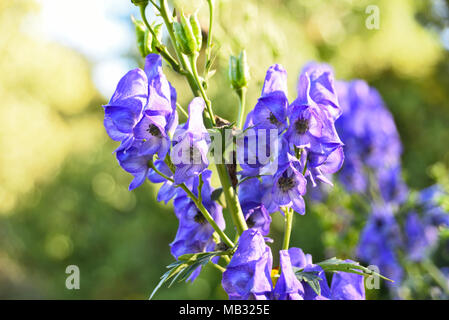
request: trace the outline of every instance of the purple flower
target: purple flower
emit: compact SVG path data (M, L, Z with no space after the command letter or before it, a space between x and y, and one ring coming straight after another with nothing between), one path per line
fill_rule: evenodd
M242 233L239 240L238 247L231 260L226 270L223 274L222 285L231 300L248 300L250 299L263 300L269 299L272 289L271 273L272 263L272 256L270 248L265 244L265 240L260 232L254 229L248 229Z
M139 141L135 141L127 150L121 150L117 151L116 156L119 163L122 168L126 171L132 174L134 178L129 187L129 190L132 190L142 185L145 180L148 176L150 168L148 162L153 159L153 155L140 155L139 151L141 146L143 142Z
M179 227L174 241L170 244L172 255L176 258L184 254L213 251L215 247L215 243L212 236L214 232L213 228L204 217L195 204L186 194L182 189L177 195L174 201L174 207L175 213L179 221ZM202 174L203 180L202 194L203 198L203 204L209 212L214 220L221 229L225 229L225 222L222 213L222 208L210 199L210 195L213 190L210 185L211 171L207 170ZM193 180L192 185L188 186L197 196L199 178ZM189 279L193 281L201 270L196 270Z
M365 227L362 232L360 241L358 247L357 255L363 260L379 267L381 273L393 280L397 283L401 281L402 275L402 269L398 262L396 251L402 244L399 237L400 231L390 207L387 205L373 207L373 211Z
M120 81L108 105L105 106L105 115L104 124L107 132L113 140L122 142L117 151L126 150L132 146L135 140L144 141L139 147L139 155L152 155L157 153L160 158L164 158L170 146L170 137L178 123L178 116L176 110L176 91L167 80L162 71L162 58L156 54L151 54L146 57L144 72L140 69L135 69L127 73Z
M365 296L364 277L361 275L350 273L338 272L333 275L331 286L331 296L332 300L365 300ZM345 260L348 262L353 262L350 260Z
M271 199L264 198L265 201L276 203L275 204L280 207L291 207L297 212L302 215L305 213L305 205L302 197L306 192L306 180L300 171L300 165L299 160L289 154L286 155L288 160L285 164L281 164L273 179L273 184L271 192ZM269 203L267 207L272 206Z
M175 132L174 141L174 145L171 152L171 158L176 167L174 179L176 184L186 183L206 170L209 163L207 156L209 145L209 138L208 133L204 125L202 113L205 107L204 99L198 97L193 99L189 106L189 116L186 124Z
M329 154L327 158L324 162L317 166L312 165L313 161L307 161L307 168L305 176L309 178L313 186L317 186L316 181L317 180L330 185L333 186L333 182L329 179L329 175L337 172L341 168L343 164L344 158L343 148L339 147ZM301 165L303 168L306 164L306 159L310 158L306 150L301 156Z
M258 128L273 129L278 129L280 133L286 128L287 124L286 118L287 114L288 99L287 96L287 74L284 68L280 65L273 65L268 70L266 75L262 94L253 110L249 116L253 124Z
M405 223L404 230L406 238L406 250L408 257L411 261L420 261L428 255L430 249L436 244L438 238L438 229L431 225L426 224L419 216L417 212L412 211L407 215Z
M300 76L298 86L298 98L289 106L288 110L290 125L286 133L286 136L290 143L299 148L306 148L310 155L310 161L313 166L317 166L323 163L332 152L343 145L338 135L334 125L335 121L341 113L340 107L338 105L333 84L333 77L331 72L327 67L314 64L309 64Z
M381 194L385 201L400 203L405 199L407 189L402 179L400 159L402 148L399 136L392 116L385 106L378 92L373 88L369 87L367 83L361 80L357 80L350 82L337 82L336 86L340 103L344 113L336 122L337 129L345 144L345 153L346 163L340 173L341 180L349 191L365 192L368 185L368 178L367 171L372 172L378 183Z
M254 178L246 180L239 185L239 198L243 213L247 224L249 228L253 228L259 230L261 234L265 236L269 234L270 229L270 225L272 220L267 210L262 202L263 190L261 183L258 178Z
M280 267L281 273L274 289L272 297L276 300L326 300L330 299L335 300L365 300L365 294L363 276L355 274L341 272L337 272L333 275L331 288L329 288L324 270L318 265L312 264L312 256L304 254L302 250L298 248L291 248L288 250L280 250ZM313 274L319 278L320 292L319 296L306 281L299 281L295 274L295 270ZM352 262L350 259L345 261Z

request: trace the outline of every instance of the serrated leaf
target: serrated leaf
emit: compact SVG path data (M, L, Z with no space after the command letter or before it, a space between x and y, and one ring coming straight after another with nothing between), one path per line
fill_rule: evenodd
M307 282L317 295L321 295L321 289L319 281L323 280L318 276L316 275L316 271L311 272L297 271L296 270L295 274L298 280Z
M205 252L199 253L185 254L179 257L178 256L178 260L168 265L167 267L169 270L161 276L161 279L151 294L149 299L151 300L155 293L159 290L162 285L172 279L167 287L171 287L175 282L179 282L184 281L189 278L192 273L198 268L203 266L209 262L213 257L218 256L224 255L230 253L227 251L215 251L213 252Z
M358 274L364 276L370 276L375 275L385 280L389 281L394 282L394 281L384 276L361 265L357 262L348 262L334 257L319 263L317 263L324 271L329 272L338 272L338 271L342 272L353 273Z

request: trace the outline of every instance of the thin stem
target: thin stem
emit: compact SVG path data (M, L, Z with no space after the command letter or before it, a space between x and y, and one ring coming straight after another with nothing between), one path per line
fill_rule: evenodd
M236 92L238 96L239 100L239 106L237 122L237 127L240 129L242 129L243 124L243 120L245 111L246 97L246 89L244 86L243 88L237 89Z
M183 115L188 118L188 114L184 108L178 103L176 103L177 109L180 110Z
M164 22L170 37L173 47L180 62L184 70L180 73L186 76L187 80L192 91L195 96L199 96L199 89L191 72L189 68L188 63L185 57L180 50L175 38L174 33L172 22L172 18L169 15L168 5L166 0L160 0L160 6L158 10Z
M223 241L228 247L233 248L234 244L220 228L216 223L211 215L202 203L201 198L201 192L199 192L199 197L196 197L190 189L183 183L175 186L182 188L195 204L200 211L204 217L211 225ZM150 167L158 174L169 181L174 182L174 180L166 175L156 168L152 160L150 160L149 163ZM202 180L200 177L200 187L202 184Z
M220 164L216 164L218 174L222 185L224 196L225 194L226 201L230 211L233 222L237 229L239 236L244 231L248 229L248 227L241 208L239 200L231 183L229 175L226 168L224 164Z
M214 0L207 0L209 9L209 27L207 40L206 53L206 64L205 69L207 73L208 69L211 60L212 42L212 32L213 28L214 12Z
M284 223L284 236L283 241L282 250L288 250L289 248L290 239L292 227L293 215L294 211L290 208L286 208L284 212L285 216Z
M197 57L196 55L192 55L189 57L190 61L191 67L195 81L200 90L200 93L206 104L206 108L210 118L213 126L217 125L216 124L215 121L215 117L212 109L211 102L208 98L205 91L203 86L199 78L199 77L196 64Z
M232 186L228 172L224 164L216 164L217 170L219 174L220 181L223 187L227 205L230 209L233 220L236 224L237 229L240 235L247 227L238 198ZM159 12L164 21L174 48L181 64L186 71L185 75L192 91L195 96L203 96L207 97L205 92L199 81L196 80L184 56L180 51L175 39L172 23L172 18L168 16L168 6L166 0L160 0L160 7ZM214 125L215 119L211 118L211 125ZM205 98L205 102L209 101L210 106L210 100Z
M145 10L146 6L140 6L140 11L142 19L144 23L149 30L153 37L157 43L157 47L160 53L167 61L173 68L174 70L179 72L180 71L180 67L178 62L170 55L163 44L160 43L155 32L149 23L146 17Z
M226 272L226 269L219 265L214 263L211 261L209 261L209 264L216 268L218 270L222 272L222 274L225 270Z
M427 271L428 273L443 290L447 296L448 294L449 296L449 288L448 283L446 278L441 272L433 263L433 262L428 259L426 259L422 261L423 268L424 267Z
M194 202L204 217L212 226L217 233L223 241L228 247L233 248L234 244L220 228L216 223L211 215L201 202L195 196L185 185L186 184L180 184L179 187L181 187Z

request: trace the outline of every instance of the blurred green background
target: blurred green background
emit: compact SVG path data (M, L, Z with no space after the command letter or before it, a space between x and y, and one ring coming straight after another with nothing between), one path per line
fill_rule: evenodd
M2 0L0 6L0 298L127 299L146 299L169 263L173 262L168 246L176 234L177 222L171 207L155 202L157 187L148 183L132 192L126 190L132 177L120 169L112 152L117 146L107 136L102 126L103 111L101 105L106 103L115 85L126 70L143 65L134 44L130 14L138 15L136 8L128 0L106 1L46 1ZM209 94L219 115L231 120L236 116L237 99L230 89L227 77L227 62L230 54L246 48L252 76L248 98L249 105L253 106L260 92L266 69L273 63L282 63L289 72L290 98L294 98L297 77L304 63L310 60L326 61L333 65L338 79L362 78L379 89L394 117L404 145L403 161L405 179L410 187L420 189L433 183L436 176L447 175L449 163L449 10L449 1L391 0L367 1L334 0L330 1L282 0L259 1L217 0L215 63L217 72L210 82ZM333 214L325 206L318 204L309 214L296 218L291 244L313 255L315 260L329 257L324 245L329 243L322 232L326 227L326 218ZM206 268L193 284L180 284L160 290L155 299L221 299L227 297L220 287L220 274L214 269ZM207 32L208 15L206 1L178 1L177 5L190 14L199 8L201 22ZM186 105L192 97L184 79L167 70L170 79L177 89L180 104ZM66 267L72 264L79 266L81 275L80 290L65 289ZM380 30L369 30L365 27L366 7L375 3L380 9ZM275 215L272 238L277 239L283 222ZM66 26L75 20L71 29Z

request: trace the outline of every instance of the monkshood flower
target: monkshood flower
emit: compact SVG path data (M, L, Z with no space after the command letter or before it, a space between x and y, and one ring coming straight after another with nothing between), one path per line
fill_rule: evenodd
M313 162L309 160L314 155L310 156L306 149L301 155L301 167L307 166L306 168L305 177L309 179L314 187L317 185L317 180L318 180L331 186L334 186L329 176L334 173L340 170L343 164L344 160L344 153L342 147L339 147L330 154L324 162L317 166L312 165Z
M179 222L178 230L174 241L170 244L172 255L176 258L184 254L191 253L196 253L210 251L214 251L215 243L212 236L214 232L213 228L207 221L191 199L187 195L183 190L180 190L174 200L174 210ZM202 191L202 202L211 215L214 220L221 229L225 229L225 222L223 218L221 206L217 205L210 197L213 190L210 184L211 171L207 170L202 175L203 182ZM192 184L188 186L197 197L199 179L197 178L192 180ZM192 274L193 275L188 279L193 281L200 272L200 268Z
M344 143L346 163L340 173L341 180L348 191L365 192L369 181L367 172L371 171L385 201L400 203L405 199L407 189L402 179L400 159L402 148L399 136L392 116L385 106L378 92L373 88L369 87L367 83L361 80L355 80L350 82L336 82L339 101L343 111L342 115L335 123L338 131Z
M258 101L253 111L251 111L247 118L247 125L251 123L253 125L257 128L272 129L278 129L280 133L287 128L287 109L288 105L287 90L287 74L284 68L280 65L277 64L270 67L267 71L261 96Z
M333 73L329 66L312 63L306 66L299 78L298 85L298 98L289 106L288 111L290 125L286 133L287 138L291 144L299 148L305 148L309 152L310 162L311 166L317 166L323 163L332 152L343 145L338 135L334 125L335 120L340 116L341 112L335 92L333 84Z
M156 54L150 54L146 57L144 71L137 69L129 71L120 81L108 105L104 106L105 110L104 124L107 132L114 141L122 141L117 151L126 150L132 146L135 140L144 141L140 146L139 155L149 155L158 154L160 158L164 157L170 147L170 137L179 122L176 110L176 91L169 83L162 71L162 58Z
M430 252L436 245L438 241L439 229L441 227L449 227L449 214L443 210L439 203L440 198L444 195L444 190L438 185L434 185L421 191L419 196L418 203L421 207L420 214L416 211L412 211L407 214L404 231L406 240L407 250L407 254L412 261L419 261L428 256Z
M273 185L271 191L271 199L264 198L264 201L272 202L279 207L289 207L294 209L298 213L302 215L305 213L305 204L302 196L306 193L306 186L307 182L302 174L299 160L287 152L287 162L279 164L278 172L273 176ZM273 205L268 204L268 208Z
M171 158L176 168L174 178L175 184L186 183L196 177L207 169L209 162L207 156L209 145L209 138L207 130L204 125L202 116L205 105L203 98L195 97L189 105L189 116L185 125L175 131L173 139L173 147L171 151Z
M377 205L373 207L373 211L367 223L362 232L360 241L357 250L357 254L361 259L379 267L381 273L398 283L401 279L402 275L402 269L398 262L396 251L402 244L399 228L389 205Z
M226 270L223 274L222 285L231 300L266 300L270 298L272 287L271 275L272 263L272 256L270 248L265 243L264 238L260 232L254 229L248 229L242 233L239 240L237 249L232 258Z
M272 220L270 215L264 204L262 202L263 193L263 189L262 184L260 180L256 178L252 178L244 181L239 184L239 198L246 222L249 228L253 228L260 231L263 236L268 235L270 230L270 225Z
M144 142L142 141L136 140L132 145L127 148L127 150L121 150L117 151L116 156L119 163L122 168L126 171L132 174L134 178L129 186L129 191L141 186L148 176L150 171L149 161L151 161L154 155L141 155L140 152L141 147Z
M363 276L355 274L340 272L336 272L333 276L331 286L328 285L325 273L321 267L312 263L312 258L309 254L305 255L301 249L297 248L291 248L288 250L280 250L280 266L281 274L280 274L273 292L272 299L279 300L326 300L330 299L335 300L365 300L365 294ZM311 272L320 278L319 282L321 290L320 296L305 282L299 281L295 275L293 267L297 270L302 269L303 272ZM345 262L353 262L350 259Z
M406 251L409 259L413 261L420 261L428 255L430 249L436 244L438 238L438 229L431 225L427 225L419 216L417 212L412 211L407 215L404 228L404 232L406 237Z

